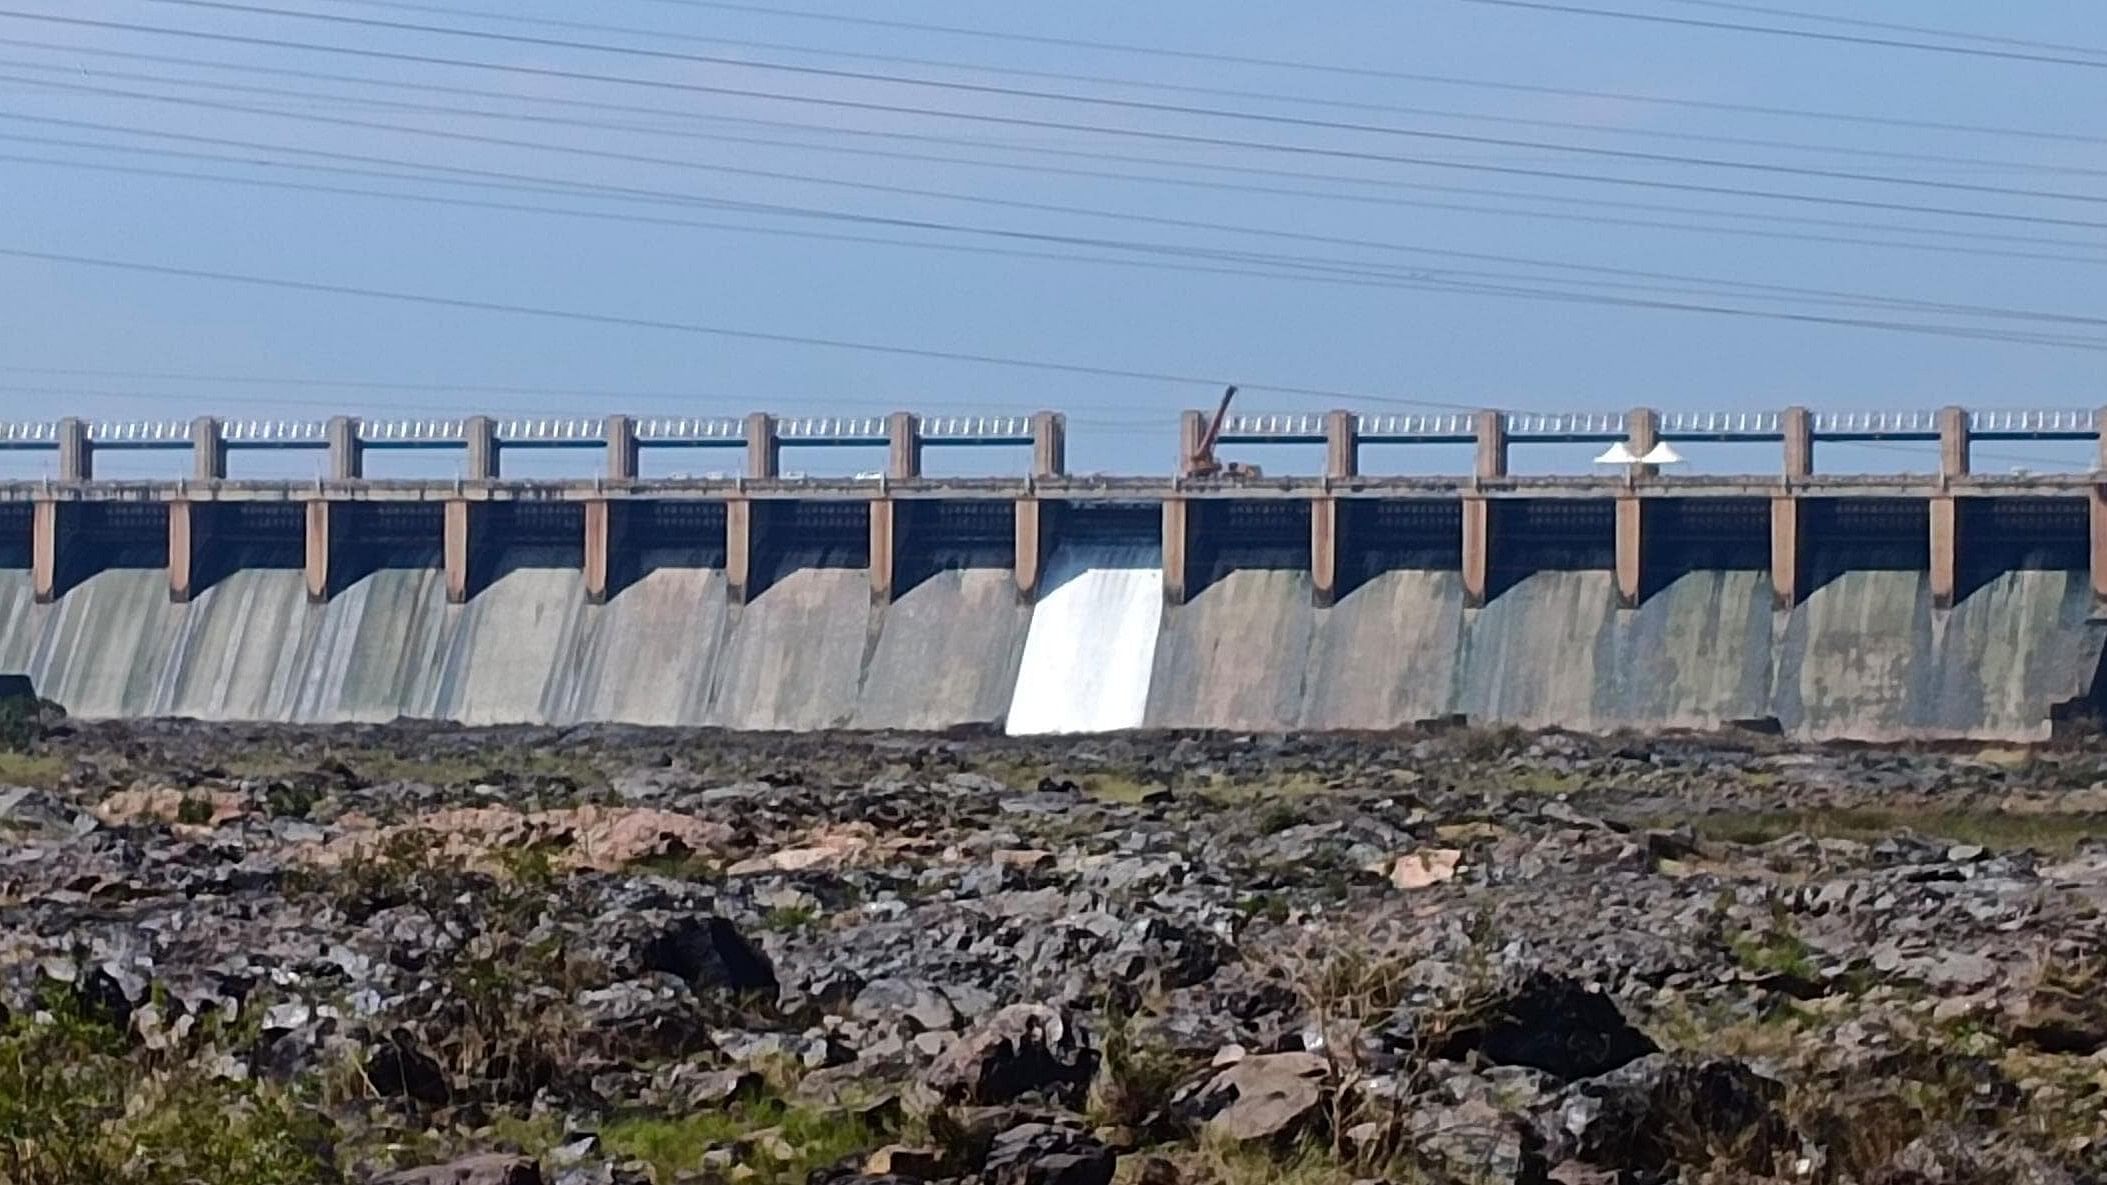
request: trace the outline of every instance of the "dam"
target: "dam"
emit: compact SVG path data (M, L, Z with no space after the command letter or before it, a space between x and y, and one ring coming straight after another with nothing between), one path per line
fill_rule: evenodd
M2107 464L2086 472L1996 475L1971 472L1976 441L2075 440L2107 453L2103 413L2081 411L1656 413L1236 414L1221 424L1220 443L1321 448L1319 473L1069 474L1062 415L371 420L0 422L0 449L44 454L50 477L0 481L0 672L21 673L75 715L328 723L427 718L477 724L609 721L758 730L1005 728L1016 733L1087 733L1129 729L1384 730L1442 721L1577 729L1763 727L1806 738L2042 740L2059 721L2107 708ZM1775 448L1769 473L1681 474L1634 462L1607 476L1515 473L1509 458L1537 443L1623 445L1636 458L1669 441ZM1935 472L1839 476L1815 470L1817 444L1849 441L1935 444ZM1470 471L1452 477L1363 472L1367 445L1467 448ZM784 453L845 446L885 450L884 471L853 479L786 475ZM140 449L188 453L187 476L168 480L98 479L97 456ZM590 450L595 475L554 479L507 477L503 458L524 450ZM1015 459L1013 477L925 477L926 452L984 448ZM459 472L446 478L367 476L368 455L391 450L441 451ZM638 464L646 449L731 457L728 477L645 477ZM229 461L259 452L313 453L314 479L241 478ZM1186 411L1179 425L1190 458L1205 417Z

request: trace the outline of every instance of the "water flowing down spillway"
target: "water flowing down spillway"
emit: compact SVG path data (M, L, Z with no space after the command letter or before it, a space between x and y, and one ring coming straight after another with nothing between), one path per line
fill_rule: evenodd
M1080 543L1055 550L1026 638L1006 726L1011 735L1098 732L1137 728L1144 724L1151 674L1163 611L1161 553L1155 545Z

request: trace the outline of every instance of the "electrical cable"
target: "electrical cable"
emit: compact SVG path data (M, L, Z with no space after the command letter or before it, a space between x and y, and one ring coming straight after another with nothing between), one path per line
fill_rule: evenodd
M1994 44L2107 57L2107 49L1952 30L1891 22L1847 17L1723 0L1668 0L1672 3L1730 11L1746 12L1862 28L1870 28ZM360 0L360 2L377 3L381 0Z
M1895 151L1865 146L1832 145L1494 114L1164 82L886 54L819 48L794 43L748 40L600 23L535 17L403 0L336 0L366 8L434 14L469 19L679 42L880 62L920 67L1236 99L1321 106L1341 109L1703 143L1847 155L1855 159L1881 159L2015 171L2026 171L2107 177L2107 169Z
M1221 137L1113 127L913 106L639 78L287 40L0 10L0 16L80 26L118 29L252 45L622 85L687 92L719 94L893 114L908 114L1046 130L1096 133L1199 146L1240 148L1294 155L1356 160L1715 195L1988 220L2101 229L2107 224L2078 219L1716 185L1533 168Z
M1793 297L1875 304L1973 316L2089 324L2107 322L2062 314L1908 301L1868 294L1759 283L1403 244L1338 236L1319 235L1036 202L992 198L762 170L752 170L476 136L465 133L294 114L287 117L456 139L464 139L689 168L785 179L1027 210L1169 226L1181 229L1250 235L1363 249L1395 251L1657 281L1734 288ZM740 208L761 212L851 220L913 229L959 231L959 225L758 203L738 203ZM967 228L972 232L1034 241L1148 252L1167 250L1158 245L984 228ZM1279 258L1237 253L1243 262L1279 262ZM209 107L250 111L242 106L198 101ZM1315 266L1333 269L1348 261L1317 260ZM1309 261L1291 261L1291 266L1310 266ZM1534 282L1545 282L1542 277L1521 277Z
M329 295L338 295L627 328L647 329L806 346L836 348L934 360L1008 366L1087 376L1210 386L1226 385L1222 380L1189 375L877 343L502 302L254 275L0 246L0 256L45 262ZM1487 291L1574 303L1701 312L1733 316L1759 316L1806 324L1883 329L1960 339L2014 342L2107 352L2107 339L2012 333L1868 318L1774 311L1757 312L1726 306L1535 292L1486 286ZM1475 410L1462 405L1372 396L1343 391L1247 381L1242 386L1285 393L1458 410Z
M1714 20L1607 9L1538 0L1461 0L1465 3L1575 15L1584 15L1713 30L1758 33L1834 43L1913 50L2032 63L2097 68L2107 67L2107 61L2055 54L1946 45L1895 38L1824 32ZM189 0L155 0L163 3L185 2Z
M561 39L294 10L222 0L144 0L149 3L331 23L355 27L482 40L546 49L592 52L687 64L723 66L831 79L930 88L974 95L1073 103L1154 114L1242 120L1305 130L1342 131L1497 147L1569 153L1622 160L1739 170L1823 179L1919 187L1948 191L2107 205L2107 196L1879 175L1774 163L1687 156L1590 145L1568 145L1503 137L1316 119L1272 113L1240 111L899 75ZM1524 0L1465 0L1482 3L1520 3Z
M312 71L231 64L177 56L64 46L22 39L0 38L0 44L158 62L479 98L504 99L798 131L960 146L1088 160L1103 160L1197 170L1572 205L1913 234L1952 239L2022 243L2083 251L2107 246L2070 240L1991 232L1904 226L1776 213L1754 214L1730 210L1359 177L1343 174L1260 168L1038 146L1024 146L946 136L849 128L757 118L704 116L658 108L374 79ZM1223 191L1522 216L1626 226L1984 254L1983 250L1822 235L1812 236L1742 227L1709 227L1647 219L1613 219L1548 211L1491 210L1481 204L1446 203L1317 189L1249 185L1028 164L1007 161L889 152L838 145L816 145L597 123L583 126L840 153L1168 185ZM97 76L139 79L238 92L259 89L228 83L102 70ZM12 61L0 65L79 74L80 69L43 63ZM2017 258L2065 260L2066 254L1988 252ZM361 98L359 102L388 107L388 101Z
M725 0L646 0L659 5L838 24L940 34L950 36L1209 63L1317 73L1325 75L1454 86L1517 93L1604 100L1775 117L2009 137L2106 144L2107 137L2004 126L1961 123L1800 108L1770 106L1420 73L1298 60L972 28L853 14L823 12Z

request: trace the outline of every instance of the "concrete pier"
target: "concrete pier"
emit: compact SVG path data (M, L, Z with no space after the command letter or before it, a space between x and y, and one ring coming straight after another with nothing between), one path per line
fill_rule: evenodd
M1310 502L1310 565L1313 603L1320 607L1328 607L1335 603L1340 589L1339 555L1343 544L1338 499L1329 497L1320 497Z
M1627 494L1615 499L1615 568L1618 605L1620 609L1636 609L1644 596L1643 580L1645 503L1634 495Z
M888 604L893 600L900 577L901 550L905 543L904 516L899 513L899 504L891 499L877 499L868 504L869 520L868 567L871 599L874 604Z
M1049 521L1057 509L1040 499L1026 496L1015 501L1013 581L1019 602L1029 604L1035 602L1039 595L1052 535Z
M758 590L754 578L755 543L758 535L755 502L746 498L736 498L726 501L726 555L725 568L728 597L733 604L743 604Z
M33 505L32 548L33 589L35 601L40 604L53 603L59 591L59 575L62 548L61 525L62 504L50 499L39 499Z
M1490 503L1484 498L1467 496L1462 501L1462 545L1461 572L1465 606L1472 608L1482 607L1488 600L1490 592L1490 564L1492 544Z
M304 580L307 599L311 603L325 603L336 589L333 579L334 545L332 503L322 500L306 502L304 517Z
M465 604L475 589L474 570L476 540L474 536L478 507L466 499L449 499L444 505L443 565L448 604Z
M1804 587L1802 580L1802 550L1800 540L1801 501L1796 497L1788 495L1770 498L1771 549L1770 569L1774 609L1787 612L1799 603Z
M176 604L189 603L196 591L202 549L210 544L205 527L212 509L187 500L173 500L167 506L168 520L167 569L169 601Z
M1187 599L1191 576L1191 504L1186 498L1169 496L1162 501L1162 575L1164 600L1167 605L1175 606L1184 604Z

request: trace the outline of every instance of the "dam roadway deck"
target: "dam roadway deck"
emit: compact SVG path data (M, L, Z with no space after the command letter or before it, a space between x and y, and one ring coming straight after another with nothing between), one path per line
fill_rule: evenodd
M1232 416L1222 442L1322 444L1324 473L1258 477L1069 475L1061 416L822 420L360 421L0 424L0 446L46 451L59 462L48 478L0 482L0 671L23 671L75 713L319 721L431 717L482 723L607 720L767 729L1000 725L1037 732L1130 728L1379 729L1453 719L1594 730L1764 722L1806 737L2039 739L2061 715L2101 709L2107 621L2107 473L1972 474L1973 440L2102 440L2095 412L1659 415L1645 409L1613 415ZM1937 472L1841 476L1812 470L1817 441L1935 441ZM1775 441L1782 465L1771 475L1662 474L1660 445L1685 440ZM1631 460L1606 477L1510 473L1510 448L1540 441L1611 443ZM1362 473L1361 444L1474 443L1474 471L1457 477ZM857 479L784 476L784 447L884 446L885 471ZM1014 446L1032 460L1013 478L925 478L924 449ZM744 457L735 477L643 478L636 459L642 447L726 448ZM181 480L99 481L93 457L106 449L183 449L195 462ZM601 474L545 481L503 476L504 452L535 447L602 451ZM230 451L307 448L325 461L308 481L230 477ZM454 477L366 478L363 454L378 448L454 449ZM1185 416L1188 458L1199 417Z

